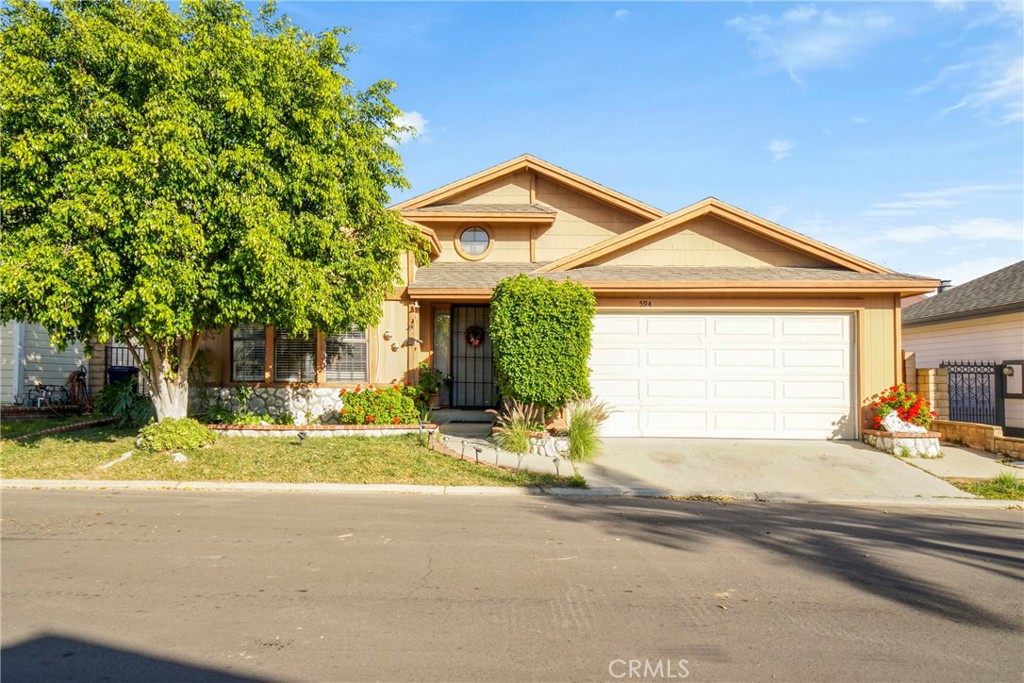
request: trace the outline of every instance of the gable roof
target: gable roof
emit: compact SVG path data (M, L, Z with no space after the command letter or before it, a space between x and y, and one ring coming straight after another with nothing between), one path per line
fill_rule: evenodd
M908 325L921 324L1016 310L1024 310L1024 260L1011 265L940 293L906 308L903 312L903 322Z
M533 171L544 177L642 218L651 220L664 216L665 212L531 155L525 154L434 190L401 202L391 207L402 211L421 210L428 206L440 204L457 195L502 177L526 170Z
M643 240L671 230L695 219L710 215L720 218L749 231L798 251L821 259L832 265L862 273L892 273L890 270L746 212L711 196L701 201L584 249L538 268L537 273L565 271L585 265L599 258L627 248Z

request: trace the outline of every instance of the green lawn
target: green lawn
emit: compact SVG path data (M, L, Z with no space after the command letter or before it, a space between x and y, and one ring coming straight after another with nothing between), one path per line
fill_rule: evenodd
M187 464L175 464L168 454L153 454L134 450L135 431L109 426L3 444L1 471L4 478L57 479L119 479L128 480L302 482L376 484L523 486L579 486L579 480L525 472L519 474L461 461L434 452L419 445L416 436L309 438L301 447L295 438L220 437L212 447L185 452L189 460ZM112 460L133 449L132 457L105 470L98 467Z
M107 416L92 414L87 414L58 418L56 417L38 420L24 420L4 419L0 424L0 438L9 439L44 430L67 425L89 422L101 419Z
M985 499L1012 500L1024 500L1024 478L1004 473L993 479L985 480L949 480L953 485L969 493Z

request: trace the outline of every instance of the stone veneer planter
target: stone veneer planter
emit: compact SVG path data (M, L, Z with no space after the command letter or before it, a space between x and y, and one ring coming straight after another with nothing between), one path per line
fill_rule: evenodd
M268 437L297 437L300 432L305 432L308 437L376 437L437 432L437 424L426 423L422 425L396 425L392 424L372 425L307 425L303 426L293 425L207 425L207 427L225 436Z
M900 456L907 452L913 457L936 458L942 457L940 443L941 433L931 431L922 433L902 432L890 432L881 430L868 429L864 431L864 442L873 447L884 452Z

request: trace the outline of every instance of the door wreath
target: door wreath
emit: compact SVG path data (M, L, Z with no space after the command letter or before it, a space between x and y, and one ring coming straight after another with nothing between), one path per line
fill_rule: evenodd
M481 327L473 325L467 328L465 334L465 340L468 346L475 348L480 346L484 339L484 331Z

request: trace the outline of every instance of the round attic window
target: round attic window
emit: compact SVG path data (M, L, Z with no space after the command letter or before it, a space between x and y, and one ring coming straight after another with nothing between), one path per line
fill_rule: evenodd
M465 228L459 238L459 245L462 251L466 256L473 257L478 257L485 254L490 244L490 236L487 231L480 227L476 226Z

